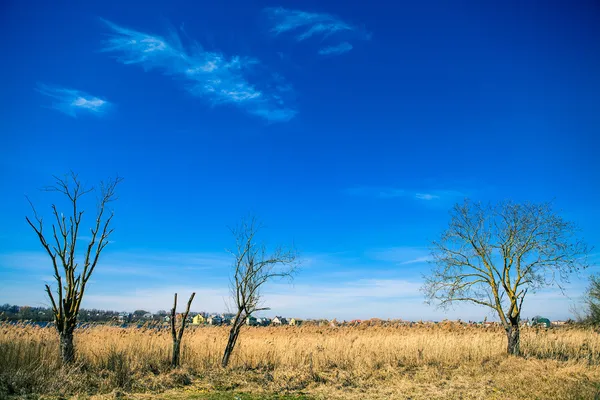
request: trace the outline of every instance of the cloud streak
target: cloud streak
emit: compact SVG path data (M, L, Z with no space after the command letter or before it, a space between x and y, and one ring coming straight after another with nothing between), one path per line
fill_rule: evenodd
M443 200L454 200L468 195L460 191L452 190L443 190L421 191L388 187L381 187L359 186L346 189L346 193L353 196L374 197L385 199L400 198L412 198L416 200L430 202L428 201Z
M439 195L428 193L416 193L415 196L416 199L429 201L432 200L439 199L440 197Z
M353 47L350 43L346 41L339 43L341 37L349 37L357 39L366 40L370 39L371 34L332 15L324 13L314 13L297 10L293 10L280 7L274 8L265 8L264 12L271 26L270 31L273 35L278 36L284 34L288 34L293 35L296 42L302 42L312 38L318 38L322 41L335 41L336 43L321 48L318 52L321 55L339 55L349 52Z
M325 47L319 50L319 54L324 55L339 55L347 52L351 50L352 50L353 46L349 43L348 42L344 42L338 45Z
M109 109L111 104L105 100L78 90L52 85L43 84L39 83L36 90L43 95L53 99L52 104L49 108L56 110L75 118L81 114L95 115L99 116L103 114Z
M424 298L420 290L422 278L406 273L410 266L424 266L428 256L427 250L419 247L398 247L371 250L362 258L353 259L344 254L314 254L307 257L307 266L291 285L283 281L268 283L264 288L264 305L272 309L264 314L306 318L331 318L346 319L379 317L384 318L400 318L410 320L456 318L480 320L485 316L493 316L487 308L463 303L446 312L424 304ZM227 278L230 272L231 260L227 253L213 252L186 253L176 252L151 252L131 251L108 253L93 276L83 303L83 307L133 311L138 308L154 311L166 308L175 292L185 296L192 292L197 293L193 311L224 312L230 301ZM0 287L3 302L21 305L48 305L49 301L43 289L43 283L48 282L54 285L48 256L41 252L0 253L0 269L2 276ZM571 304L577 301L585 289L586 281L581 277L565 287L571 298L564 297L558 289L543 290L528 297L524 305L527 318L537 314L557 319L569 318ZM358 275L349 274L331 278L329 268L335 268L340 272L348 272L350 263L353 269L358 261L366 268ZM374 267L386 265L389 270L398 270L403 276L376 277ZM370 259L384 263L372 263Z
M367 256L375 260L387 262L397 265L426 264L432 260L429 249L425 247L390 247L392 248L377 249L367 252Z
M286 99L293 92L280 76L263 73L258 60L249 57L233 56L229 57L222 53L205 50L199 43L194 42L189 46L184 46L177 34L172 31L168 37L149 34L123 27L106 20L102 20L112 32L102 51L117 55L117 60L126 65L139 65L146 71L157 70L177 81L192 95L206 100L213 105L227 104L236 106L253 115L258 116L270 122L290 121L296 114L296 110L288 106Z
M325 13L311 13L298 10L292 10L279 7L275 8L266 8L265 12L274 25L270 30L277 35L282 33L297 32L296 40L301 41L305 40L315 35L330 35L339 31L353 31L355 28L336 17Z

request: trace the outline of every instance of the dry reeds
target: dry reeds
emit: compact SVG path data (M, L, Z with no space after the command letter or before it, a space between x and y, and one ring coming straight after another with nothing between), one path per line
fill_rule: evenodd
M227 327L191 327L183 339L181 369L172 370L169 365L172 342L168 329L97 326L76 331L77 363L69 370L62 369L58 356L58 338L54 329L22 324L18 325L0 324L0 394L38 393L83 394L107 393L116 389L130 391L156 391L191 383L205 385L215 390L231 389L279 391L307 390L317 396L334 397L343 393L345 398L355 391L368 392L370 397L383 397L406 390L429 392L429 398L446 393L462 393L493 398L497 394L509 398L519 395L538 397L573 394L580 397L597 390L600 380L600 336L591 329L575 328L542 329L527 328L522 331L522 358L505 357L505 335L502 329L474 327L455 324L336 327L324 326L245 327L227 371L220 369L220 361L227 337ZM536 388L527 384L535 382L542 386Z

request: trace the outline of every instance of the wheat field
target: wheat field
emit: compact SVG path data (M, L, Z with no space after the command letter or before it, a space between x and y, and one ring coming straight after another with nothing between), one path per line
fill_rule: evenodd
M223 370L219 365L228 332L226 327L188 327L184 336L181 368L173 371L169 366L171 343L170 332L165 329L100 326L77 330L76 335L77 362L73 367L61 368L57 358L58 350L57 334L53 329L27 325L0 324L0 397L37 394L101 398L113 398L120 392L134 398L154 398L158 392L169 398L182 398L194 392L229 391L260 393L301 393L314 398L387 399L391 398L420 399L585 399L600 396L600 336L590 328L565 327L550 329L525 328L522 332L522 358L505 356L506 337L500 328L486 328L447 323L434 325L345 326L257 327L244 328L228 369Z

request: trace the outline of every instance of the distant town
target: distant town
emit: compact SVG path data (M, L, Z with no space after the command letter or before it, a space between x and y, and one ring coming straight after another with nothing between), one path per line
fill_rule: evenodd
M347 325L351 326L360 324L369 325L407 325L420 324L455 323L488 327L501 325L497 322L484 320L480 321L445 320L441 321L408 321L400 319L383 320L378 318L373 318L365 320L356 319L348 321L344 321L321 319L304 319L276 316L272 318L251 316L246 318L246 326L280 326L284 325L297 326L304 324L316 325L343 326ZM109 323L120 324L124 326L133 325L168 325L171 317L169 312L161 309L155 313L144 310L137 310L133 312L123 312L94 309L81 309L78 316L79 324L100 323ZM28 321L45 325L54 322L51 308L23 306L5 304L0 306L0 321ZM192 326L209 325L213 326L230 325L236 314L232 313L191 312L187 319L187 323ZM529 319L522 319L522 325L552 327L563 326L574 321L552 321L541 316L535 316Z

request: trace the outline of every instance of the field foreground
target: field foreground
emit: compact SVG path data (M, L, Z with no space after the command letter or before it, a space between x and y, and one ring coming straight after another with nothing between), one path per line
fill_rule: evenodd
M387 326L323 327L314 326L244 328L228 369L218 367L227 336L227 327L197 327L185 332L181 368L172 371L169 367L171 340L169 331L146 328L125 328L102 326L79 330L76 334L78 361L72 368L61 368L57 360L58 340L54 329L20 325L0 324L0 397L46 398L69 397L104 399L120 398L145 399L206 399L210 400L301 399L600 399L600 336L591 329L568 327L547 330L527 328L522 333L522 358L504 356L506 337L501 329L448 324L404 326L391 324Z

